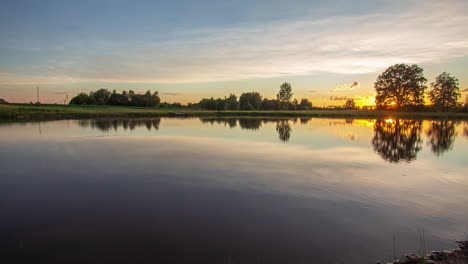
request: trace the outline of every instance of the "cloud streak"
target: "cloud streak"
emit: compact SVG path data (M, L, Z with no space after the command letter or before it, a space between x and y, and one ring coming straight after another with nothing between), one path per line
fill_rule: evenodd
M331 92L341 92L346 91L355 90L355 89L360 87L360 83L358 81L354 81L354 82L348 85L344 84L345 85L336 86L338 87L333 88Z
M341 101L350 99L354 99L352 98L351 98L344 96L331 96L330 95L329 100L336 101Z

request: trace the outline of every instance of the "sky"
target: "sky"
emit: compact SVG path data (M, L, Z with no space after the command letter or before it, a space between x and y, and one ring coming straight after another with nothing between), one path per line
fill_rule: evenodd
M283 82L291 83L295 98L309 98L317 106L344 104L346 98L353 98L360 105L372 103L374 92L373 85L378 75L388 67L398 63L417 64L422 67L429 85L439 73L447 71L460 80L460 90L468 90L468 3L464 0L437 1L433 0L385 0L329 1L301 0L279 1L275 0L199 1L178 0L168 1L149 1L97 0L91 1L45 0L41 1L3 0L0 6L0 97L10 102L36 102L36 86L40 87L41 103L63 103L67 93L70 98L78 93L105 88L110 90L159 91L162 101L196 102L205 97L223 97L232 93L239 95L243 92L258 91L265 97L274 98Z

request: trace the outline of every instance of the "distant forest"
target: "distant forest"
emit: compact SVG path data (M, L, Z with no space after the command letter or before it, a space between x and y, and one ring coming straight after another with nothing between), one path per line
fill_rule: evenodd
M127 106L154 107L159 107L160 103L160 99L159 95L157 91L153 93L149 90L144 94L137 94L130 90L129 92L123 91L121 94L116 92L114 89L112 93L108 90L103 88L94 92L90 92L89 94L83 92L74 97L70 100L70 104L79 105L104 105Z
M242 93L240 98L233 94L223 98L203 98L197 103L189 103L185 105L177 102L173 103L161 102L158 91L153 93L149 90L144 94L137 94L131 90L128 92L117 93L115 89L113 92L103 88L88 94L83 92L72 98L69 104L76 105L103 105L126 106L152 107L169 108L191 108L209 110L305 110L310 110L314 109L313 104L307 98L297 99L291 99L293 95L290 83L283 83L278 94L276 99L272 99L264 98L259 92L250 92ZM341 108L350 109L357 109L353 99L349 99Z

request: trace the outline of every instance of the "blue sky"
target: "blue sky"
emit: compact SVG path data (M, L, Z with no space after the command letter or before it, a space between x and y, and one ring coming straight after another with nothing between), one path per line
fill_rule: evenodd
M35 101L35 86L41 86L42 101L51 103L63 101L65 94L72 96L78 92L95 90L102 87L119 91L131 89L140 92L150 89L160 91L162 100L187 102L196 101L205 96L221 96L255 90L270 98L274 97L281 83L286 81L291 83L296 96L309 98L316 104L343 104L342 100L333 99L354 98L363 103L373 96L373 83L380 72L394 63L416 63L423 67L430 83L440 72L447 71L459 78L462 90L468 88L468 5L463 0L435 1L326 1L120 1L4 1L0 8L0 96L11 102Z

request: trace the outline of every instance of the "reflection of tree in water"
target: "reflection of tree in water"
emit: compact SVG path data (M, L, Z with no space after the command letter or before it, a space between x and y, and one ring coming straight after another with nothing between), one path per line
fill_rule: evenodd
M280 139L285 142L289 140L292 130L289 121L296 122L300 119L288 119L268 118L234 118L204 117L200 117L200 120L202 123L219 124L229 125L231 128L236 126L238 121L239 126L243 129L252 130L257 130L264 124L272 123L276 125L276 130L279 134ZM301 119L300 118L301 123L306 123L312 119L309 118L307 119Z
M292 130L288 120L279 120L276 125L276 129L279 135L279 137L282 141L286 142L289 140L290 136Z
M401 120L397 119L395 120L376 120L374 127L374 136L372 143L376 152L383 158L388 161L398 163L396 162L404 161L409 162L416 159L417 154L421 149L421 139L422 121L410 120Z
M468 121L464 121L464 125L466 126L464 126L463 135L468 138Z
M243 118L239 119L239 124L242 129L258 130L262 124L262 119L258 118Z
M209 123L212 125L215 123L219 124L223 124L228 126L231 128L233 128L237 126L237 119L235 118L228 118L204 117L200 117L199 120L203 123Z
M427 132L428 143L431 147L432 152L439 156L445 152L452 149L454 140L456 136L455 127L455 121L433 121L430 126Z
M302 124L306 124L313 119L311 118L300 118L300 123Z
M102 131L108 131L113 128L116 132L120 126L125 130L129 129L133 130L137 127L146 127L150 132L152 128L158 131L161 119L159 118L153 118L151 119L106 119L84 120L79 120L78 123L80 127L86 127L84 128L90 127L94 129L98 129Z

